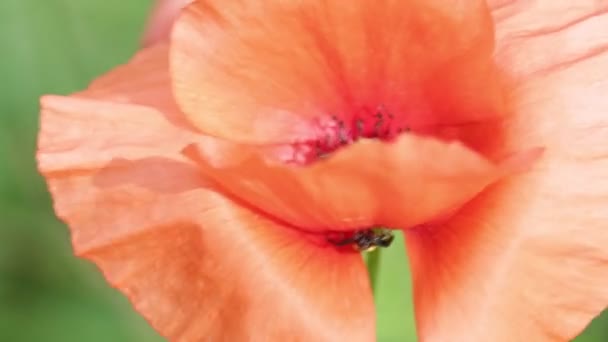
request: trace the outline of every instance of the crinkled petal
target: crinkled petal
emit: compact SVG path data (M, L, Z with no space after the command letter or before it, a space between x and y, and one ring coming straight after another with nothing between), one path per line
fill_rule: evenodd
M423 341L569 341L582 331L588 323L608 305L608 150L608 54L604 48L608 41L604 33L608 23L605 3L596 1L558 1L542 2L513 1L495 7L500 48L497 57L519 82L513 92L515 117L505 123L505 149L510 150L532 145L545 146L545 154L529 174L515 176L493 187L471 203L447 224L407 232L407 242L413 270L418 331Z
M94 172L69 172L47 176L57 213L70 227L76 253L98 265L111 285L126 294L136 308L159 332L173 341L227 340L283 340L298 341L329 340L368 341L374 338L374 308L365 268L358 253L341 253L325 243L319 243L239 206L206 186L197 167L187 163L163 158L151 158L116 162Z
M280 143L317 139L324 134L321 123L336 117L345 123L366 112L385 111L402 125L416 131L435 125L477 121L503 115L505 111L501 77L492 60L493 39L490 15L484 0L452 1L448 7L441 1L415 1L383 0L374 2L359 0L345 2L320 0L308 1L209 0L192 3L177 21L173 33L170 59L174 92L180 107L194 125L207 134L244 143Z
M179 112L163 111L171 98L162 82L144 82L162 77L156 73L161 61L144 52L127 65L96 82L86 91L71 97L50 96L43 98L38 153L38 167L46 179L53 198L56 212L70 227L75 253L96 263L111 284L123 292L158 331L173 341L234 340L342 340L369 341L375 336L373 304L364 264L357 253L340 253L325 242L292 230L238 205L208 186L197 166L180 154L185 145L198 142L199 138L179 120Z
M584 0L572 2L566 0L546 1L529 1L517 0L502 4L492 12L497 22L496 27L497 44L496 53L499 64L508 66L508 74L519 79L541 76L552 71L569 66L605 53L608 49L608 41L606 37L606 17L608 13L608 2L601 0Z
M201 135L185 119L176 104L170 88L168 65L168 49L166 45L160 44L141 51L127 63L98 78L84 91L75 94L69 98L58 96L46 96L41 99L42 113L42 120L39 145L41 152L55 152L49 157L44 153L39 153L38 158L39 164L48 171L54 168L61 169L63 164L78 160L81 168L95 168L119 154L126 158L137 158L149 156L175 155L188 145L195 142L204 142L213 138ZM246 150L240 147L215 151L215 164L232 163L241 159ZM106 137L110 135L115 135L116 143ZM54 153L62 150L62 154Z
M196 141L190 132L172 124L166 115L151 107L127 104L120 104L77 97L46 96L41 101L42 108L38 155L39 168L47 172L63 172L77 168L88 170L102 167L118 156L129 160L149 157L175 155L188 144Z
M78 97L120 104L128 104L152 107L160 111L170 121L181 126L187 126L186 121L176 104L171 89L168 59L169 50L167 44L158 44L142 50L135 55L129 62L94 80L86 90L75 94Z
M46 172L62 172L72 168L67 166L77 164L79 169L88 170L102 167L118 156L125 159L138 159L153 156L176 156L185 146L201 139L183 118L176 105L170 90L167 54L167 45L158 45L141 51L128 63L95 80L86 90L69 97L57 96L46 96L41 99L41 121L39 137L38 163L40 169Z
M213 167L214 149L205 144L190 147L185 153L198 161L207 176L213 179L232 195L269 214L298 227L316 231L360 229L379 225L396 228L408 228L445 215L465 203L488 185L507 173L528 165L535 158L537 151L519 154L500 165L494 164L458 143L446 143L430 138L407 135L392 144L379 141L362 141L337 152L330 157L305 167L289 166L274 163L255 154L229 167Z

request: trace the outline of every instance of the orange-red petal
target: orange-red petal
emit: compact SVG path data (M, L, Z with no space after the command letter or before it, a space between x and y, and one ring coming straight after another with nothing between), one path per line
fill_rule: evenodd
M139 51L129 62L94 80L85 91L79 92L76 96L89 99L113 103L139 105L157 109L170 121L180 126L187 126L186 121L176 104L171 90L168 57L169 49L167 44L158 44Z
M279 143L317 139L324 134L320 122L333 116L346 120L366 111L381 108L414 131L438 124L450 124L481 120L505 114L501 78L491 59L493 40L490 16L483 0L456 1L447 6L441 1L405 1L385 0L373 2L361 0L342 2L321 0L317 1L226 1L208 0L195 2L186 9L174 27L170 57L173 87L178 102L193 124L207 134L245 143Z
M379 141L361 141L307 167L288 166L270 161L253 153L239 163L226 167L215 167L208 161L214 158L213 149L208 153L209 143L190 147L185 153L198 160L206 175L221 184L222 188L234 196L263 211L298 227L316 231L360 229L379 225L396 228L408 228L439 217L457 208L472 198L489 184L517 168L527 166L536 153L521 154L500 165L495 165L458 143L445 143L438 140L410 135L405 135L392 144Z
M102 167L116 158L137 159L153 156L159 157L174 156L186 145L195 141L188 131L173 125L164 113L150 107L79 98L78 96L69 98L58 96L45 96L41 102L42 108L38 155L39 167L46 172L63 172L67 170L76 171L69 165L75 165L82 170L89 170Z
M96 172L67 172L61 175L46 175L57 213L70 227L76 253L98 265L111 285L125 293L139 312L162 334L173 341L236 340L258 339L303 341L320 340L370 341L375 335L373 305L365 268L359 255L352 253L340 253L331 246L314 244L295 231L290 230L236 205L201 182L199 170L191 164L158 158L115 162Z
M57 214L70 226L75 253L96 263L111 284L126 294L136 307L160 333L175 341L268 339L273 340L344 340L367 341L375 337L373 305L365 268L359 255L352 253L343 254L325 244L320 244L232 202L209 186L198 167L180 154L184 146L198 141L198 137L179 119L179 113L162 111L170 107L170 94L165 93L158 69L163 59L150 56L151 49L145 51L126 66L119 68L92 85L89 90L71 97L48 96L43 99L38 155L39 169L47 180Z
M608 197L608 103L605 96L608 91L608 38L600 32L608 23L607 5L596 1L561 1L543 2L512 1L495 7L500 48L496 58L519 81L512 94L516 116L505 123L505 149L516 149L531 145L545 146L544 156L529 174L516 176L492 188L470 204L446 225L408 232L407 241L413 269L418 330L421 341L569 341L582 331L589 321L608 306Z

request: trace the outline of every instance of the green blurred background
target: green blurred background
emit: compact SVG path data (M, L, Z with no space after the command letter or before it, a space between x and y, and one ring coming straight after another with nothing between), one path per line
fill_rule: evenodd
M151 0L0 0L0 106L0 277L0 342L76 342L91 341L133 342L163 341L130 307L126 299L108 286L93 266L72 256L67 230L53 215L49 198L42 180L35 171L34 155L37 124L38 97L45 93L65 94L85 87L94 77L127 60L136 49ZM377 299L380 341L416 341L408 270L405 262L402 244L398 242L383 255ZM608 315L595 321L577 342L608 342Z

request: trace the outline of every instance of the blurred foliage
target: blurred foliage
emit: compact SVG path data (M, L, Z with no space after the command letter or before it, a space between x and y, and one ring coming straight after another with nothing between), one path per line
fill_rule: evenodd
M0 176L0 341L21 342L59 341L63 342L102 341L162 341L130 307L126 299L108 287L99 273L88 263L74 258L71 251L67 229L55 218L43 181L36 172L34 157L38 115L38 96L47 93L65 94L83 87L95 76L126 60L137 47L138 39L150 0L1 0L0 5L0 45L2 49L0 68L0 155L2 159Z
M93 266L72 256L67 230L53 215L50 201L43 182L36 172L34 157L38 111L38 97L44 93L65 94L82 88L96 76L127 60L136 49L150 0L1 0L0 5L0 45L3 51L0 58L0 155L2 159L0 176L0 341L23 342L140 341L151 342L163 340L131 309L126 299L108 286ZM379 320L379 341L415 341L415 330L409 277L402 240L382 255L377 301ZM578 342L608 341L607 317L596 321Z

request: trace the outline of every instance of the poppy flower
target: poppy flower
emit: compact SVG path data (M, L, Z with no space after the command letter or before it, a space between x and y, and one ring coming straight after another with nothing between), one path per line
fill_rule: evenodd
M75 253L96 263L111 284L122 291L158 331L174 341L227 340L373 341L375 324L372 295L363 260L354 247L335 240L379 227L404 230L413 276L417 330L421 341L566 341L576 336L608 303L608 157L608 100L608 41L603 29L608 21L608 7L595 0L537 2L521 1L389 1L228 1L200 0L181 11L170 37L157 34L131 61L93 82L87 90L68 96L43 97L37 162L53 196L56 213L70 226Z

